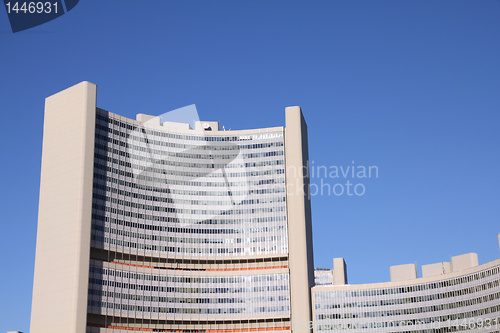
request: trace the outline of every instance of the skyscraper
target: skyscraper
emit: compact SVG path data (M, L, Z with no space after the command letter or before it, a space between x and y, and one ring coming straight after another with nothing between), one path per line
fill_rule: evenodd
M291 320L311 322L311 288L314 283L310 200L308 194L307 162L308 158L306 125L299 106L286 108L286 126L245 130L221 131L217 122L197 122L192 126L142 114L132 120L96 107L96 86L87 81L46 98L38 228L31 324L31 332L118 332L141 331L166 332L212 332L291 331ZM294 332L307 332L309 328L296 328Z
M422 277L417 278L416 264L391 266L391 282L356 285L347 284L347 267L343 258L334 258L334 269L317 269L314 288L310 197L309 192L307 128L299 106L286 108L286 126L245 130L220 130L217 122L197 120L197 114L189 107L159 116L137 114L135 121L96 107L96 85L83 82L46 99L38 228L31 324L31 333L158 332L198 333L281 332L306 333L351 332L449 332L464 331L485 332L498 331L500 324L500 259L479 265L476 253L452 257L451 261L422 266Z

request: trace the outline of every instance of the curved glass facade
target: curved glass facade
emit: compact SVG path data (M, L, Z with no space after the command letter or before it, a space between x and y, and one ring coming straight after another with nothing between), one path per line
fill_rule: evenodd
M287 205L285 179L284 129L229 132L179 131L165 127L144 126L138 122L99 109L96 114L91 239L91 255L89 275L87 331L143 330L170 331L177 327L184 331L194 330L190 325L201 324L196 331L205 330L216 323L231 330L249 331L256 325L267 330L290 330L290 283L288 261Z
M284 150L283 131L253 135L227 136L186 135L138 127L98 113L96 123L94 192L92 232L92 247L149 256L173 257L182 256L205 258L242 256L283 255L288 254Z
M199 315L205 318L216 317L222 318L255 317L264 315L275 314L287 316L289 312L289 281L287 272L252 275L234 275L207 273L194 275L189 272L164 272L154 269L142 271L91 266L91 275L89 289L89 295L98 295L97 300L91 299L89 306L98 312L103 310L111 312L118 308L122 316L137 317L148 317L152 316L162 319L173 317L193 319L190 315Z

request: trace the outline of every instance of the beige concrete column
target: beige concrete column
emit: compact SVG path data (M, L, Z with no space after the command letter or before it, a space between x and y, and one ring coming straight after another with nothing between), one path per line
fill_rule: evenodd
M96 97L96 85L88 82L83 82L47 98L45 104L44 130L39 207L37 239L30 333L84 333L86 324L92 198Z
M344 259L342 258L334 258L333 261L333 285L346 285L348 280L347 279L347 267Z
M286 107L285 150L287 201L288 234L291 295L291 306L292 328L293 333L305 333L310 331L312 317L311 306L311 288L314 283L314 270L312 240L311 209L309 191L307 127L303 116L300 107Z

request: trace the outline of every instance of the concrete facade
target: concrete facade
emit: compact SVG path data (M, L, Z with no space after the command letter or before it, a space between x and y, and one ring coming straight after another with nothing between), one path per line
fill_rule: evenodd
M312 319L310 290L314 283L314 275L313 266L309 265L313 263L312 236L311 209L309 196L309 182L308 175L303 172L308 169L308 156L307 127L300 107L286 107L286 121L285 140L287 169L286 174L289 229L290 255L290 278L292 286L291 295L291 307L293 320L299 322L310 322ZM294 332L308 332L309 328L292 327Z
M90 225L92 202L93 158L95 116L96 86L86 81L71 88L47 98L45 104L44 132L36 254L31 321L31 333L48 332L54 333L85 332L90 241Z

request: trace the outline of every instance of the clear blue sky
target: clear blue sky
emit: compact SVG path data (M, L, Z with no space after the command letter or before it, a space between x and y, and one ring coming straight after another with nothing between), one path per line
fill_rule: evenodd
M324 179L328 184L363 183L367 192L362 196L317 195L312 198L315 265L331 268L333 256L347 259L350 284L388 281L390 265L410 263L426 264L448 260L453 255L477 251L481 264L500 257L496 235L500 230L500 1L159 1L82 0L70 13L34 29L12 35L5 11L0 7L0 108L3 126L0 136L2 183L0 250L0 332L17 329L28 333L34 262L42 139L44 98L86 79L98 85L98 107L132 118L137 112L157 114L195 103L203 120L219 120L226 128L241 129L284 125L284 107L301 105L309 128L310 159L317 166L377 165L378 179Z

